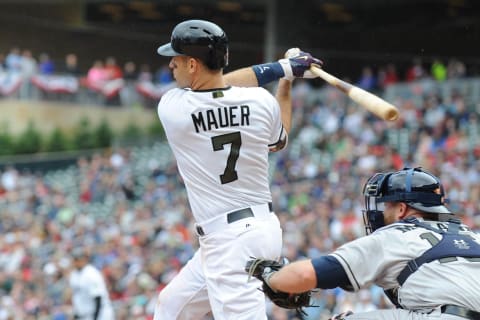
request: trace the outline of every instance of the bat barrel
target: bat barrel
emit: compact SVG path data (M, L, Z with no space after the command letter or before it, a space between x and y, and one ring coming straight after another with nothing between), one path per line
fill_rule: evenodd
M339 79L316 66L311 66L311 72L315 74L346 94L355 102L384 120L393 121L398 118L398 109L393 105L373 94L360 88Z

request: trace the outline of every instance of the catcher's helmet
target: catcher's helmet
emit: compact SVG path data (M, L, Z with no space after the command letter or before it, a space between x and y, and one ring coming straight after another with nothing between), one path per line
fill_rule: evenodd
M172 31L171 42L160 46L157 51L161 56L172 56L185 55L197 58L204 62L210 69L215 70L223 68L228 65L228 39L224 31L217 25L211 22L203 20L188 20L178 24Z
M374 231L384 225L383 216L383 210L379 208L379 204L385 202L404 202L409 206L425 213L444 214L452 214L450 210L445 206L446 201L443 187L438 178L432 174L419 168L406 168L396 172L382 173L378 173L369 178L364 187L363 193L365 197L365 206L364 217L367 233Z

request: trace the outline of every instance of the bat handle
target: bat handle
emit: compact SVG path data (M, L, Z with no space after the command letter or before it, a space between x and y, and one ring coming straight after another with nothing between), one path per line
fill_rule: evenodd
M325 71L319 66L312 64L310 68L312 73L316 74L318 76L330 84L346 94L354 87L350 84L330 74Z

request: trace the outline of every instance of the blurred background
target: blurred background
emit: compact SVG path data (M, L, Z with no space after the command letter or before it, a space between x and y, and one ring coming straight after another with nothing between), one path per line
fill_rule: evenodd
M379 120L319 79L293 82L293 126L288 149L270 156L273 203L284 230L284 254L291 260L325 254L349 240L364 235L361 189L367 178L376 171L397 170L407 166L421 166L439 176L445 185L451 208L474 230L480 231L480 46L480 2L472 0L362 0L315 0L173 1L1 0L0 11L0 319L72 319L71 296L67 278L72 266L69 250L84 245L92 256L92 263L104 274L118 319L152 319L156 295L191 257L197 245L188 201L156 113L156 105L164 92L174 86L166 58L156 55L156 47L168 41L173 27L183 20L197 18L214 21L225 30L230 40L230 63L227 72L243 66L279 59L289 47L298 46L323 60L325 70L382 97L400 108L401 118L393 123ZM318 307L309 309L307 319L326 319L333 314L350 309L356 312L391 306L377 286L351 294L336 290L320 291L314 298ZM296 319L296 315L268 304L270 320Z
M156 1L50 0L3 0L1 4L0 25L2 32L1 52L7 52L14 46L27 47L34 52L37 59L42 51L60 63L68 53L76 53L79 57L78 63L82 70L89 68L95 59L113 55L122 63L129 60L139 63L148 63L154 70L162 65L163 61L154 55L156 46L169 40L172 28L180 21L193 18L208 18L222 26L230 37L231 53L231 70L258 61L271 60L293 44L322 56L334 74L356 76L361 70L361 65L394 62L401 68L407 68L415 55L421 57L425 63L432 63L435 58L446 60L455 57L472 66L471 72L478 72L478 49L475 43L480 33L480 3L470 0L392 0L387 2L376 0L355 1L349 0L310 0L282 2L277 0L259 0L225 1L203 0L179 1L170 0Z

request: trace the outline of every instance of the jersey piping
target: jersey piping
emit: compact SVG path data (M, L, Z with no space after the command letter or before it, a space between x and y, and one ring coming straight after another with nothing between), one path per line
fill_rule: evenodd
M360 288L360 284L359 283L355 277L353 271L348 263L342 256L337 253L330 254L339 260L343 266L343 267L348 269L348 274L350 279L350 276L353 281L354 279L355 285L355 289L359 289ZM352 283L353 285L353 282Z

